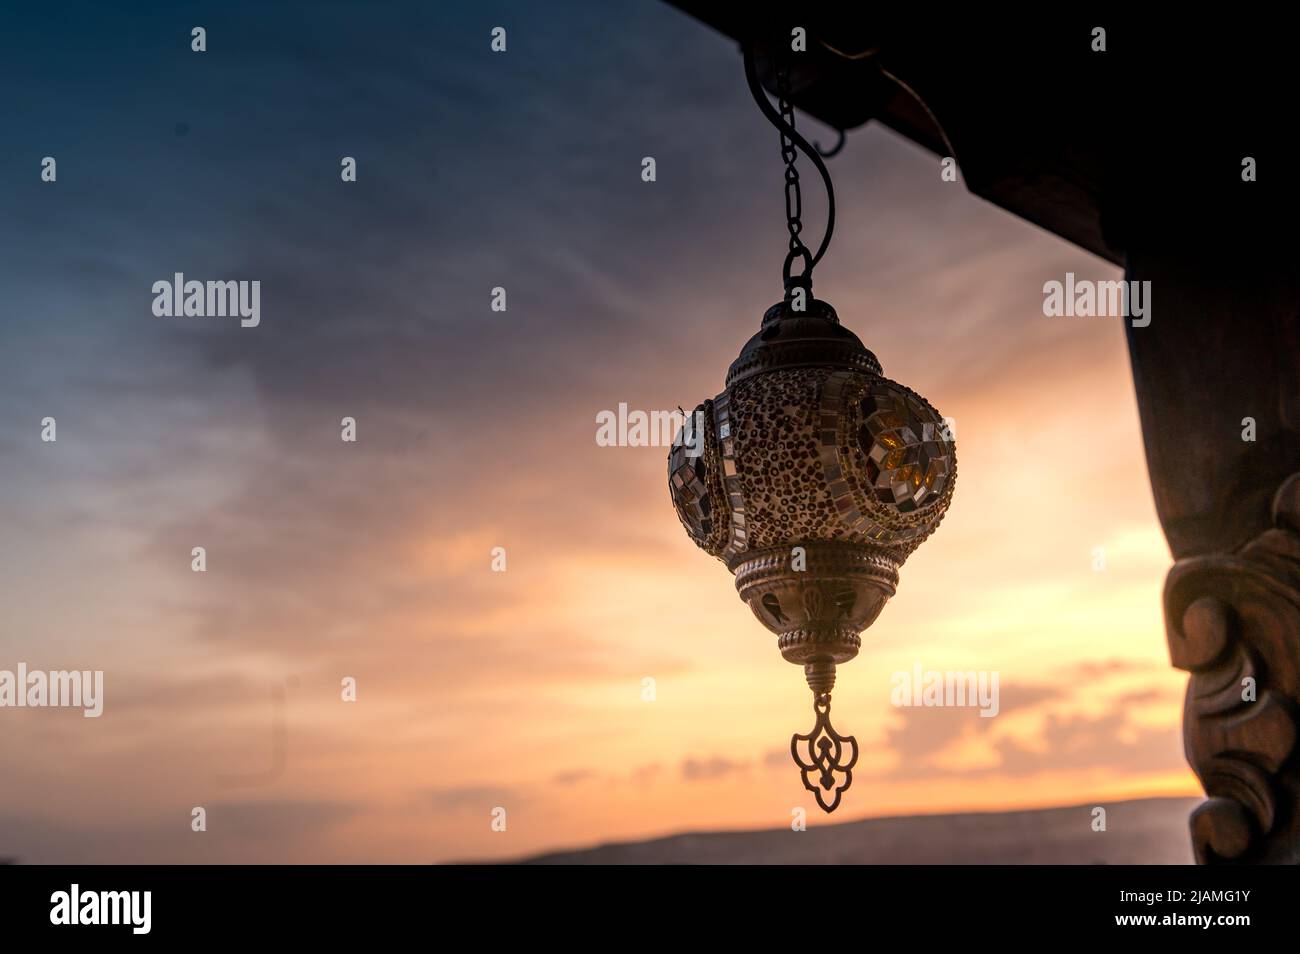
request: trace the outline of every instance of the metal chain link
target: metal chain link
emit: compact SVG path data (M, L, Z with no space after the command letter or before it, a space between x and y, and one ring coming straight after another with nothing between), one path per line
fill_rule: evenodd
M794 252L805 249L800 234L802 230L802 204L799 174L795 164L798 153L792 140L781 130L780 137L782 158L786 165L785 174L785 198L787 225L790 236L790 250ZM776 76L779 110L784 121L794 129L794 113L793 106L788 97L788 67L779 64L776 69Z
M788 65L778 62L772 64L777 85L777 107L773 106L758 77L755 44L746 44L744 48L745 76L752 96L765 117L780 131L781 151L786 168L785 181L787 224L790 237L789 248L782 268L787 301L792 300L801 289L805 294L798 296L801 302L810 296L812 271L826 251L834 231L835 215L834 193L830 175L818 150L794 128L794 109L790 99L790 78ZM802 242L802 200L799 175L795 165L799 151L810 161L821 178L827 193L827 207L825 231L814 255ZM803 267L800 274L792 274L792 266L801 259Z

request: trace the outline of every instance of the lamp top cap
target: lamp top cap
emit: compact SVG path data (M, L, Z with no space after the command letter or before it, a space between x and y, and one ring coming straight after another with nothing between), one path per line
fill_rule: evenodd
M727 387L754 375L791 368L819 366L853 370L879 375L882 369L877 359L853 332L841 325L834 308L828 303L819 299L809 299L805 309L797 311L788 299L774 304L764 314L760 330L748 340L729 369L726 379Z

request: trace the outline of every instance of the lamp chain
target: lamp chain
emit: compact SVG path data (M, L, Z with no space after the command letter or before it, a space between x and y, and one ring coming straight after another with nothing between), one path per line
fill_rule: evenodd
M802 255L803 243L800 234L802 230L802 207L800 182L796 162L798 152L792 140L782 128L780 132L781 153L785 166L785 198L787 225L789 231L791 252ZM783 119L790 129L794 130L794 108L788 97L788 67L779 64L776 71L779 110Z
M773 62L777 84L779 111L770 102L758 79L755 45L748 42L743 49L746 80L752 95L761 112L781 133L782 156L786 166L786 199L787 225L790 235L789 249L782 269L787 301L791 300L792 293L798 288L811 293L811 270L821 261L832 237L835 221L834 192L829 173L821 155L794 127L793 105L790 100L788 65ZM802 242L802 201L799 177L795 164L797 152L803 152L821 177L827 193L827 210L825 232L814 254ZM792 275L792 267L797 259L802 261L802 273Z

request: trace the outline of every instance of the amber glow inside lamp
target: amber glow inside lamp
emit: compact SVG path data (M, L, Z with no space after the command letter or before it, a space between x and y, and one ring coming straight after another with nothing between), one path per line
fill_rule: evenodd
M937 526L950 505L956 474L955 446L946 422L923 396L883 376L880 362L840 320L830 304L812 297L812 270L826 251L834 226L834 196L822 156L794 129L786 69L776 68L779 113L759 86L752 47L745 48L747 82L762 112L779 129L786 168L786 208L791 244L783 266L785 298L770 308L727 372L724 392L698 406L669 452L668 473L672 502L692 541L731 570L740 597L776 639L783 658L802 667L813 696L815 720L811 732L792 736L791 751L805 785L825 812L834 812L851 783L859 748L854 737L839 735L829 719L837 666L857 656L862 636L897 589L900 566ZM815 255L803 244L796 148L819 170L828 194L827 229Z

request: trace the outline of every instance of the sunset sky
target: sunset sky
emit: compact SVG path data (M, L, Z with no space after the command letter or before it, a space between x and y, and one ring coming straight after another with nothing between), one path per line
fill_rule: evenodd
M598 447L595 415L606 409L688 409L721 391L727 366L779 293L785 233L778 137L749 100L735 44L662 2L504 4L441 12L426 4L164 4L7 14L0 35L0 109L8 119L0 156L0 236L0 668L104 669L105 712L0 708L0 853L31 862L421 862L498 857L686 831L788 826L794 806L825 824L789 757L789 734L812 727L807 686L737 596L729 573L689 542L668 501L665 447ZM902 570L899 591L838 677L834 721L863 751L838 821L879 815L1070 804L1199 791L1181 755L1182 676L1168 666L1159 596L1170 558L1152 504L1120 320L1043 317L1045 281L1119 278L1119 270L941 180L937 158L872 124L831 161L840 219L815 287L896 378L955 419L960 472L950 515ZM260 280L262 323L154 317L151 284L181 271L191 278ZM1002 711L892 708L890 675L922 667L999 672ZM823 199L805 162L809 232L819 235ZM208 28L208 53L190 52L192 26ZM340 157L357 158L358 182L340 182ZM41 157L57 157L57 183L39 181ZM208 572L190 571L193 546L207 547ZM192 807L208 809L208 832L190 831ZM357 443L340 441L341 417L357 419ZM43 417L57 418L57 443L40 441ZM488 49L496 25L507 28L507 53ZM641 181L642 157L657 158L657 182ZM494 286L507 288L508 311L489 309ZM357 702L340 700L342 678L357 679ZM493 547L506 548L507 572L491 571ZM489 828L496 806L507 808L507 831ZM800 116L812 139L834 134Z

